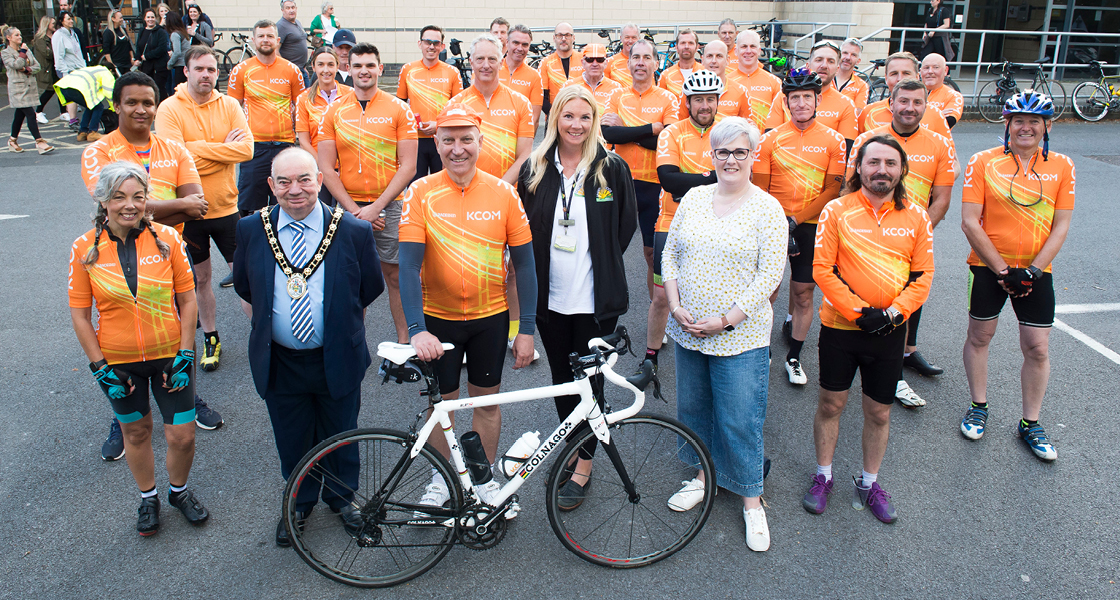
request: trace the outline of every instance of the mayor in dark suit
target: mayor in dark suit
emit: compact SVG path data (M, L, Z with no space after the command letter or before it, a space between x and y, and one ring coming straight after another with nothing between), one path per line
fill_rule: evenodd
M236 293L252 306L252 327L249 343L250 366L258 393L266 400L283 474L286 480L305 453L321 441L337 433L356 428L361 384L372 359L366 341L363 311L385 289L370 224L342 211L334 212L317 200L322 181L314 156L299 148L290 148L275 156L268 181L279 205L240 219L237 228L233 271ZM348 526L361 521L351 500L358 484L359 459L356 449L351 455L341 455L328 466L342 483L325 486L321 491L322 499ZM320 498L319 486L302 484L295 506L305 520ZM275 532L278 547L291 545L282 519ZM270 239L276 241L283 252L274 253Z

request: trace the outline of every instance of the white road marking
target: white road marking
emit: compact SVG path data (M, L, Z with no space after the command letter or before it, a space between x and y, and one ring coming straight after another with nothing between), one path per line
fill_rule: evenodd
M13 219L24 218L30 215L20 215L4 214L0 214L0 220Z
M1059 319L1054 319L1054 327L1064 331L1118 365L1120 365L1120 354L1113 351L1082 332L1066 324Z
M1120 303L1106 304L1078 304L1060 305L1056 307L1055 312L1058 314L1080 314L1100 312L1105 312L1120 311Z

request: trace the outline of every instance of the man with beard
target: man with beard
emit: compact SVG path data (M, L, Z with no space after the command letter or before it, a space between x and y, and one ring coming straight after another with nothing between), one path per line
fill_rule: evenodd
M855 478L854 508L869 507L875 518L887 524L896 521L897 512L877 480L888 442L891 409L905 341L904 322L927 298L934 272L932 227L925 211L906 198L903 180L907 175L907 154L892 136L878 136L867 139L856 154L854 173L847 183L852 192L829 203L819 217L813 273L825 297L820 310L821 326L819 343L820 393L813 426L817 471L802 504L809 513L823 514L833 487L832 465L839 432L839 419L848 401L849 391L857 369L862 377L862 475Z
M858 114L867 104L869 92L868 83L855 70L861 61L863 46L857 38L848 38L841 45L841 55L839 68L833 82L837 90L849 98L855 106Z
M904 51L894 53L887 57L884 67L886 71L885 82L891 92L900 81L906 79L918 79L919 61L913 54ZM859 130L861 134L888 124L893 121L888 98L869 104L859 115L858 122ZM952 136L947 122L940 112L927 110L922 121L923 126L951 140Z
M808 380L800 362L800 354L811 324L815 285L813 276L814 242L818 217L825 205L839 194L844 174L845 144L840 134L820 123L817 117L823 83L818 75L806 69L789 72L783 83L783 105L791 112L791 120L766 133L761 139L757 157L752 170L754 183L774 196L783 205L790 230L788 249L790 264L790 286L787 316L782 327L782 333L790 347L784 364L791 385L805 385ZM775 289L770 299L772 304L776 299L779 290Z
M543 104L543 92L540 74L525 63L533 38L532 31L526 26L522 24L516 24L510 29L506 43L506 53L499 70L499 79L504 85L526 97L532 107L533 124L538 123Z
M770 107L781 94L782 80L762 68L759 61L762 51L760 38L757 32L748 29L738 35L730 52L732 60L729 64L737 65L727 74L727 79L737 83L748 90L754 123L759 128L760 132L765 130Z
M951 141L919 125L927 109L925 87L918 80L908 79L896 85L890 97L890 103L893 116L891 124L865 133L858 138L853 147L853 154L868 140L878 136L889 136L898 141L906 153L910 169L904 181L908 201L926 210L933 228L944 218L950 203L951 193L955 178L955 155ZM904 365L925 376L940 375L944 370L927 361L916 348L917 331L921 315L920 305L912 314L907 322L907 338L904 354ZM900 374L895 396L905 407L914 408L926 405L925 401L913 391ZM854 172L855 162L850 160L847 171L849 178Z
M816 44L810 54L808 68L817 74L822 83L822 88L816 116L817 122L839 133L845 138L849 147L858 134L855 106L849 98L839 92L833 84L833 80L838 71L841 53L839 47L833 42L826 40ZM774 102L769 111L766 123L766 130L774 129L790 119L788 107L782 104L783 97L778 97Z
M637 25L629 22L620 29L622 45L622 50L610 58L605 69L605 75L625 87L631 86L633 82L629 70L628 64L631 47L640 39L640 31Z
M389 304L399 344L409 341L399 291L398 231L401 212L400 195L412 180L415 173L418 141L414 114L407 104L376 86L383 69L378 48L370 43L359 43L351 49L349 58L354 87L352 93L330 105L322 120L319 131L318 164L324 183L338 203L347 211L371 225L389 297ZM339 171L333 169L338 163Z
M698 36L692 29L684 28L678 31L676 39L676 47L678 55L678 61L663 71L659 80L658 86L676 96L681 98L684 84L693 73L693 72L702 68L698 63L696 55L698 48Z
M727 74L728 49L722 41L714 40L705 45L702 61L703 69L717 76L723 85L723 91L720 96L718 104L718 113L722 116L738 116L754 122L749 93L741 84L730 80ZM683 93L680 98L677 120L686 120L690 117Z
M543 109L546 114L550 112L551 101L568 80L579 76L582 71L582 53L574 48L574 30L569 23L559 23L554 30L554 42L556 50L541 60L538 70L543 85Z
M256 55L238 64L230 73L227 90L228 95L239 102L246 112L248 125L254 140L254 154L251 160L241 163L237 185L239 210L242 216L277 202L267 182L273 160L278 153L295 143L294 119L296 100L304 89L303 75L298 67L277 55L279 43L276 25L268 20L260 20L253 26L252 39Z

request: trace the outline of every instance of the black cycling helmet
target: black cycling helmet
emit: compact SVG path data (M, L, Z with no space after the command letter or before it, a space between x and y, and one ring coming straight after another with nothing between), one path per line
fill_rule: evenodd
M782 82L782 93L787 95L793 91L808 90L812 90L819 95L823 87L823 83L818 74L804 67L800 69L791 69Z

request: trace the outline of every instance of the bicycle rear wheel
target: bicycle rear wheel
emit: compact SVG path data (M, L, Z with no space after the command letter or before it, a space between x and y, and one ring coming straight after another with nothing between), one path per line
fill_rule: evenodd
M868 94L868 104L873 103L885 99L889 96L889 89L883 78L874 78L870 84Z
M668 509L667 500L680 489L682 484L696 476L697 469L678 458L682 453L690 453L699 458L707 482L715 482L714 464L705 445L689 428L674 419L651 415L639 415L613 424L610 429L611 443L617 450L626 473L635 486L637 495L630 497L604 446L598 447L594 469L581 506L569 511L561 511L558 504L558 491L569 478L580 447L584 442L597 440L589 427L573 437L559 454L551 470L546 488L547 511L553 530L564 546L581 558L595 564L616 568L630 568L648 565L668 557L684 547L700 532L710 514L715 494L715 485L709 485L700 504L688 511L678 512Z
M947 85L957 92L959 93L960 89L957 83L953 81L951 77L947 76L944 80L944 84Z
M1040 91L1050 97L1054 107L1054 119L1058 119L1063 114L1066 107L1067 97L1064 88L1060 82L1055 80L1047 80L1038 91Z
M977 108L983 118L987 121L993 123L997 123L1001 122L1003 118L1002 113L1005 102L1013 95L1020 91L1017 87L1011 90L1005 90L999 87L1000 80L992 80L981 87L980 92L976 95Z
M300 558L322 575L345 584L366 588L392 586L412 579L426 572L448 553L456 540L455 514L460 511L463 501L462 491L452 466L428 443L415 459L401 463L411 447L406 434L392 430L361 429L341 433L319 444L306 455L288 479L283 504L283 513L293 546ZM319 507L301 524L297 519L296 497L302 490L316 497L353 498L352 504L360 510L362 525L359 530L348 529L333 511ZM450 493L450 499L443 510L433 516L420 511L419 501L432 477L433 471L443 476ZM335 475L339 462L359 460L357 481L346 481ZM389 485L395 475L397 483Z
M1077 85L1073 90L1072 99L1073 110L1079 117L1087 121L1094 122L1099 121L1107 115L1110 107L1111 94L1105 87L1094 81L1085 81Z

